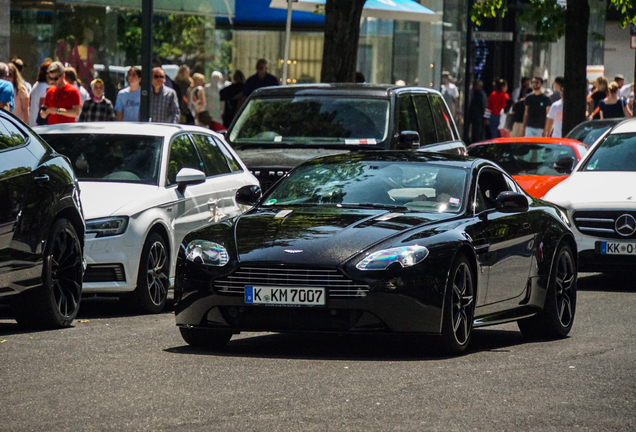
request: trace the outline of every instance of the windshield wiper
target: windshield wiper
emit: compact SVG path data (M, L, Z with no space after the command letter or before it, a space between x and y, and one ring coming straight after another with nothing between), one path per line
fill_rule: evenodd
M384 204L374 203L349 203L345 204L339 204L339 206L344 207L364 208L385 209L405 211L409 211L410 209L403 205Z

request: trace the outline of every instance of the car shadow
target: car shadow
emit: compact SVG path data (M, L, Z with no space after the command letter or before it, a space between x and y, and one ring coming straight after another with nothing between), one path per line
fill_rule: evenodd
M578 291L616 292L636 292L636 273L628 273L580 273L578 278L577 287Z
M207 350L186 345L165 349L168 353L191 355L208 355L226 357L341 360L372 361L393 361L438 360L458 357L446 355L440 348L437 338L408 335L364 335L304 334L289 334L268 333L264 334L250 334L249 336L231 340L222 350ZM486 351L493 352L508 352L514 346L531 342L518 331L495 329L476 329L465 355Z

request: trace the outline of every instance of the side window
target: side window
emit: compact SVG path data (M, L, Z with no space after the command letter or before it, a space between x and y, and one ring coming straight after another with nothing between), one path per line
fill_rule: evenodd
M232 171L232 172L236 172L244 170L243 169L236 159L234 155L228 150L225 144L214 138L212 139L217 143L218 147L224 155Z
M492 169L483 169L479 175L477 186L475 201L475 212L478 213L487 209L495 209L496 199L499 194L504 191L517 191L516 187L513 182L500 172Z
M418 131L418 125L416 115L410 95L400 95L398 99L398 126L397 133L407 130L414 131Z
M442 100L441 96L435 95L429 95L432 106L433 115L437 129L439 142L444 142L454 140L451 125L452 119L450 114L447 110Z
M427 96L423 95L415 95L413 98L415 103L415 107L420 127L419 131L421 140L421 144L432 144L438 142L437 138L437 134L430 105Z
M0 151L6 149L20 146L25 144L27 140L25 136L13 123L8 120L0 121Z
M170 145L170 150L167 180L167 185L171 185L176 184L176 174L183 168L191 168L199 170L204 170L203 164L200 160L190 140L187 135L183 134L173 139Z
M192 136L196 147L202 159L205 171L207 177L223 174L230 173L230 169L224 156L215 140L210 136L198 134L193 134Z

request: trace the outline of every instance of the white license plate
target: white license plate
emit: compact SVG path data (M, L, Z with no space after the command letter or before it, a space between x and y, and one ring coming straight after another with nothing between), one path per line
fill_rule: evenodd
M600 253L610 255L636 255L636 243L630 243L608 242L601 242L600 247Z
M249 304L274 305L318 306L325 305L325 288L304 288L282 287L245 286L245 302Z

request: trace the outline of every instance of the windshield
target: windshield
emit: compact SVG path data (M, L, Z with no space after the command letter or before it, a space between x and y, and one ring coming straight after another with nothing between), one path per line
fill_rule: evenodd
M275 145L280 143L313 145L318 144L332 144L337 145L348 144L375 145L387 139L389 116L389 101L384 99L373 99L312 96L295 97L257 98L251 100L236 122L229 136L231 143L254 143Z
M565 145L553 144L527 143L505 143L507 144L478 145L469 149L468 152L470 156L478 157L490 160L496 163L510 175L532 175L565 176L569 174L557 172L554 168L554 164L561 158L566 157L571 157L576 159L576 154L573 148Z
M77 178L81 181L98 181L158 185L159 171L163 137L113 134L42 134L41 136L59 153L68 157L72 164Z
M594 148L592 153L580 171L636 171L636 133L625 133L623 134L615 134L607 136L601 143Z
M426 163L382 162L351 161L344 164L308 164L298 168L267 196L263 206L294 205L362 206L394 208L426 212L456 213L461 210L465 195L466 185L466 172L462 169Z
M612 123L602 122L596 123L593 121L585 122L574 128L566 137L569 138L580 141L589 146L593 144L596 140L608 130L613 127L616 123Z

